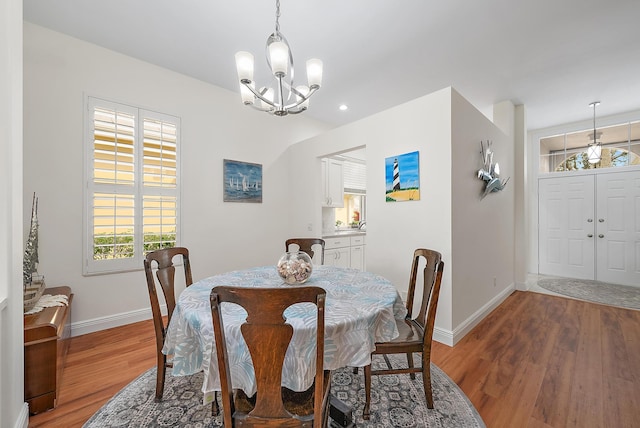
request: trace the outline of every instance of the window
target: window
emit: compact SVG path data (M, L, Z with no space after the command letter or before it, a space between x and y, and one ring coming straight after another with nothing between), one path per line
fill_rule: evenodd
M366 221L366 162L363 160L351 158L347 156L338 157L343 160L344 201L343 208L335 208L335 217L336 223L343 227L348 227L352 228L359 227L362 223Z
M635 121L612 126L598 128L596 132L601 133L602 149L601 161L594 164L588 163L587 144L592 141L593 129L540 138L540 156L539 173L587 170L591 169L614 168L636 165L640 165L640 122Z
M602 149L600 162L596 163L589 163L588 159L589 155L585 150L567 157L565 161L556 166L555 172L593 169L611 167L618 167L632 165L640 165L640 157L634 153L622 148L614 147L603 147Z
M366 221L366 195L362 194L348 193L345 192L344 197L344 203L343 208L335 208L335 220L338 227L358 228Z
M156 249L176 246L179 241L179 118L95 98L88 97L85 142L86 162L85 211L85 260L83 271L85 275L141 269L143 265L142 260L147 253Z

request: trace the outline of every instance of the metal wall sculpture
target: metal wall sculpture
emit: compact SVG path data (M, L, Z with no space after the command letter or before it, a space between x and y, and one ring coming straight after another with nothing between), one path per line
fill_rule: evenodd
M493 157L492 142L488 140L486 144L481 140L481 153L483 161L483 168L478 171L478 178L482 179L485 183L485 187L480 199L492 192L497 192L503 190L509 179L501 180L499 177L500 171L498 163L493 164Z

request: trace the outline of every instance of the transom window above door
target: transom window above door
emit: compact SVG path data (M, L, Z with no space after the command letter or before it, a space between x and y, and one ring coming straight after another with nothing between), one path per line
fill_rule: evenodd
M632 165L640 165L640 121L636 121L607 127L598 127L597 132L602 145L601 158L598 163L589 163L587 149L592 140L593 129L584 130L545 137L540 139L540 150L539 173L548 173L622 167Z

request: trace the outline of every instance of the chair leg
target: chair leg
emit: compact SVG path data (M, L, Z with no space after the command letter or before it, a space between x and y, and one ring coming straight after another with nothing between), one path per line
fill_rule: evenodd
M218 416L220 411L220 410L217 399L217 393L218 392L214 391L214 398L211 404L212 404L211 409L211 415L214 416Z
M329 391L329 395L326 400L326 403L323 408L322 422L321 427L324 428L329 428L330 405L331 391Z
M365 403L363 411L363 420L369 420L370 416L370 411L371 389L371 364L364 367L365 392Z
M413 356L412 353L406 353L407 357L408 367L410 368L414 368ZM411 380L414 380L415 378L415 373L411 372L410 375Z
M158 402L162 400L165 379L166 367L166 355L160 353L157 357L157 375L156 388L155 401Z
M422 365L422 374L426 400L428 409L432 409L434 408L431 379L430 372L430 359L425 359L423 352Z

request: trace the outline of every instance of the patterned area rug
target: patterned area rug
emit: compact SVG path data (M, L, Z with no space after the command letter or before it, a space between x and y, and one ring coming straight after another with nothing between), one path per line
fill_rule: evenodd
M540 287L553 292L582 300L613 306L631 309L640 310L640 287L636 287L612 284L591 280L551 277L539 279L537 283Z
M352 408L356 427L440 427L463 428L472 427L485 428L484 423L476 410L456 384L433 363L431 369L434 400L434 410L427 409L420 375L413 381L406 375L373 376L372 383L371 419L367 421L362 420L362 411L364 403L364 382L362 370L355 375L350 367L333 372L332 393ZM137 427L170 427L201 428L223 426L220 417L211 417L211 405L202 406L202 373L186 377L174 377L167 373L163 402L159 403L154 402L155 388L155 367L143 374L118 393L84 424L84 428ZM384 364L384 359L375 357L373 365ZM404 360L392 355L392 362L400 364Z

